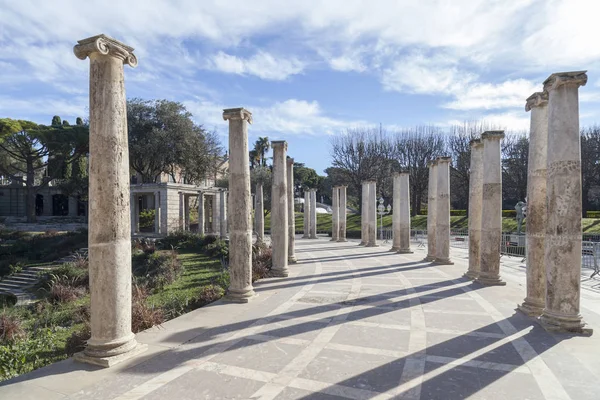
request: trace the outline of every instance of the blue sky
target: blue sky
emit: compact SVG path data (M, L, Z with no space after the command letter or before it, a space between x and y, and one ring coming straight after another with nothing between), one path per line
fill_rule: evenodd
M135 69L125 66L127 97L176 100L185 104L197 122L217 131L226 145L227 124L221 118L223 108L244 106L254 113L254 124L250 127L251 142L260 136L289 141L289 155L322 173L329 164L329 138L349 128L382 125L389 131L426 123L445 127L466 121L483 121L509 130L527 130L530 116L524 111L525 98L542 88L542 81L555 71L588 70L588 84L580 89L580 113L582 126L600 122L600 48L597 44L600 28L596 20L600 7L594 0L550 0L364 1L342 0L313 1L123 0L54 1L0 0L0 116L49 123L54 114L73 121L78 116L88 116L88 61L79 61L71 50L76 41L102 32L134 47L140 64Z

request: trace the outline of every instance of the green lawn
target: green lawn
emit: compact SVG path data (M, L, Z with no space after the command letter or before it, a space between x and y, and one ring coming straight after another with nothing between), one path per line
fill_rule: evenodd
M600 234L600 219L590 218L582 218L583 233ZM330 214L317 214L317 227L319 232L331 232L332 223ZM347 232L360 232L361 228L361 216L356 214L347 214ZM451 216L451 227L455 229L468 229L468 218L464 216ZM426 229L427 225L427 216L423 215L419 215L411 218L411 225L412 229ZM502 218L502 228L504 232L517 232L517 221L513 218ZM296 212L295 225L297 233L303 232L303 214ZM392 215L387 215L383 217L383 224L384 228L392 228ZM265 230L270 231L270 214L265 217ZM521 230L524 232L526 219ZM378 228L380 225L380 219L378 216Z

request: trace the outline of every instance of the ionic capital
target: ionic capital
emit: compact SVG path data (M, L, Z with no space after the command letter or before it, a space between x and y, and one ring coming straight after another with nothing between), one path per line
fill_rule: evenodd
M587 83L587 76L586 71L574 71L572 72L565 72L555 73L549 76L544 82L544 91L548 92L557 88L563 85L573 85L578 87L583 86Z
M127 64L132 67L136 67L138 63L136 56L133 53L134 49L110 37L102 34L78 41L78 44L74 46L73 51L77 58L84 60L92 54L97 53L114 57L123 61L123 64Z
M292 157L288 158L287 157L286 161L288 165L292 165L293 167L294 162L294 158L290 158Z
M548 92L544 91L545 92L536 92L526 99L525 111L529 112L532 108L546 106L548 102Z
M499 130L497 131L487 131L482 133L481 136L481 140L483 141L488 140L492 140L494 139L499 140L504 139L505 135L503 130Z
M287 151L287 142L285 141L273 141L271 142L271 146L274 150L277 148L281 148L285 151Z
M252 122L252 113L244 108L239 108L223 109L223 119L227 121L228 120L245 120L251 124Z

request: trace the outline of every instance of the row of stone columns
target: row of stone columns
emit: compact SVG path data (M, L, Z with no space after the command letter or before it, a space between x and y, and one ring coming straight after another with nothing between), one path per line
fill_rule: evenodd
M216 193L208 193L200 192L198 195L198 233L203 236L207 233L220 236L222 238L226 238L228 233L228 191L224 190L221 190ZM209 232L206 232L206 216L205 197L212 197L212 223ZM184 207L186 209L184 226L189 227L189 200L184 200L180 203L180 207ZM182 192L180 196L185 196Z
M346 186L334 186L332 194L332 237L331 241L346 242L347 206Z
M524 302L519 306L520 310L531 316L540 316L541 323L547 330L584 333L591 333L580 314L582 241L581 217L582 213L581 162L578 89L587 83L586 70L552 74L544 83L543 92L536 92L526 100L526 111L531 111L531 120L528 175L527 258L527 294Z
M450 240L450 167L451 157L439 157L428 164L429 170L428 197L428 218L427 222L428 232L428 253L425 260L434 262L440 264L453 264L449 256Z

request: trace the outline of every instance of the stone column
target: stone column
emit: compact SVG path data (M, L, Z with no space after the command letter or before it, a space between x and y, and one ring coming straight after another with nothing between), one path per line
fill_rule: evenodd
M220 237L223 239L227 237L227 223L228 225L227 216L227 194L228 194L226 190L222 190L219 194L220 194L219 202L220 210L219 212L220 216Z
M261 243L264 242L264 209L263 188L263 184L258 182L256 186L255 201L255 226L257 237L257 243Z
M540 319L546 330L591 333L591 329L584 328L585 324L580 314L581 271L582 249L582 232L581 219L582 211L581 156L579 122L578 88L588 82L585 71L552 74L544 83L544 91L549 92L548 110L547 194L547 217L545 243L546 286L546 304Z
M339 187L334 185L332 193L332 237L331 241L338 241L339 237L339 232L340 228L339 223Z
M317 239L317 220L316 205L317 201L316 196L317 190L315 189L310 189L310 206L311 204L310 213L310 238L313 239Z
M199 192L198 199L198 234L204 237L205 233L205 203L204 194L203 192Z
M339 207L338 211L339 225L339 237L338 242L347 242L346 236L347 218L347 186L340 186L339 199Z
M367 245L369 241L369 228L368 230L369 223L368 219L369 201L369 191L370 187L368 181L363 181L362 184L361 214L361 241L359 245Z
M286 159L287 143L284 141L272 141L271 146L273 150L273 170L272 174L273 178L271 202L271 232L272 254L272 275L279 277L287 277L289 273L288 266L288 202L286 164Z
M155 193L154 191L154 208L155 212L154 225L154 233L159 234L161 233L161 228L160 224L161 220L160 203L160 192L156 191Z
M500 268L500 257L502 234L502 183L501 150L500 142L504 135L504 131L487 131L480 136L483 143L483 178L480 256L480 271L476 281L484 285L505 285L506 283L501 280L499 272Z
M408 254L413 252L410 247L410 234L411 228L410 205L410 197L409 174L405 172L399 174L399 196L400 200L399 209L399 237L400 237L398 253ZM394 209L394 215L396 212Z
M288 263L292 264L297 262L295 254L295 215L294 186L294 158L287 158L287 191L288 213Z
M449 251L450 249L450 187L449 176L451 157L439 157L435 168L437 171L436 196L435 202L436 206L436 223L435 232L436 236L435 243L436 254L435 263L447 265L454 264L450 259Z
M304 195L304 202L303 209L304 207L303 217L303 221L304 233L303 238L307 239L310 238L310 192L309 190L305 190Z
M436 257L436 225L437 209L436 205L437 193L437 160L433 160L428 163L429 172L428 183L428 196L427 219L427 249L428 253L424 261L435 261Z
M75 55L80 59L90 58L90 132L89 151L90 155L89 174L89 279L91 302L91 336L84 351L75 355L76 360L107 367L111 366L145 350L146 346L137 343L131 329L131 265L130 206L129 161L123 64L128 64L135 68L137 61L132 48L104 35L100 35L79 41L74 48Z
M537 317L541 315L545 306L546 286L546 268L544 263L546 223L546 186L548 139L548 116L547 112L548 92L536 92L527 99L525 108L526 112L531 110L527 186L527 213L526 236L526 288L527 294L524 302L517 308L527 315Z
M188 195L184 193L183 195L184 213L184 230L189 232L190 228L190 214L189 201L189 197Z
M185 229L185 221L184 223L185 214L184 209L185 211L184 198L184 194L181 192L179 192L179 229L182 231L186 230Z
M483 178L483 144L480 139L473 139L470 143L470 151L469 190L468 230L469 250L468 269L464 276L470 279L475 279L479 276L480 266L481 230L482 208Z
M229 301L244 303L248 302L255 294L252 284L252 241L250 173L248 159L248 123L252 123L252 114L243 108L236 108L232 109L224 109L223 118L229 122L229 191L231 212L229 224L230 232L229 260L230 280L230 285L225 299Z
M368 211L367 215L368 223L368 239L367 247L377 247L377 208L376 185L376 181L371 181L367 183L369 187L368 206Z
M397 252L400 248L400 174L396 172L393 175L393 193L392 226L393 234L392 247L389 251Z
M213 222L213 233L216 237L220 235L220 197L219 199L220 193L218 192L213 195L213 209L212 207L213 214L212 218Z

